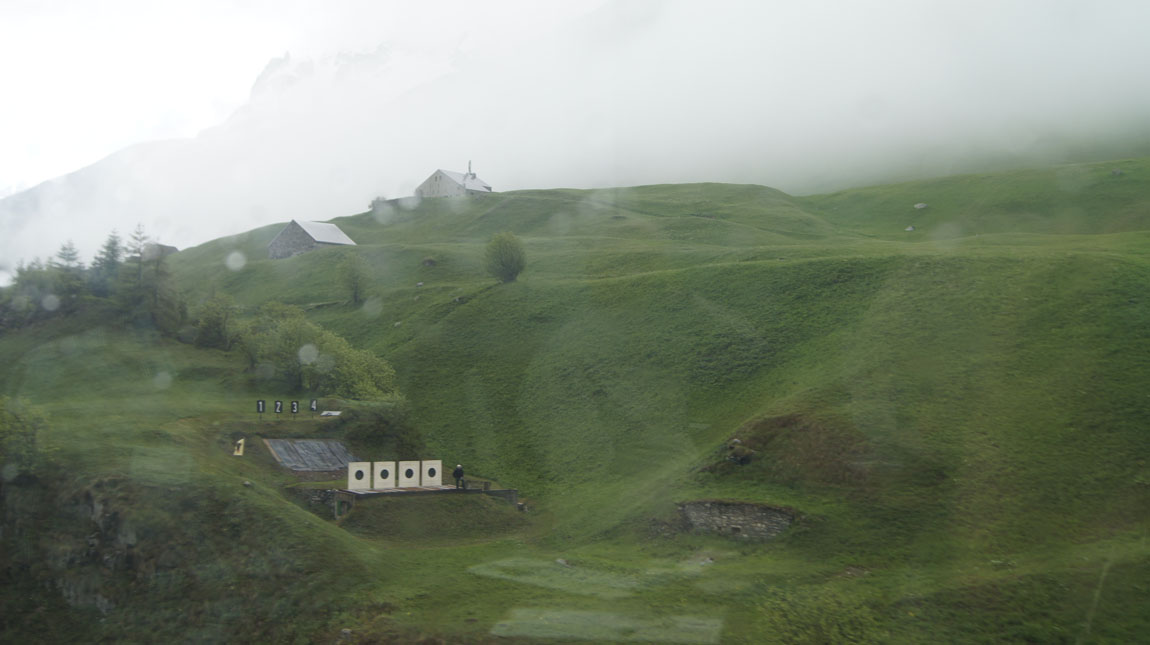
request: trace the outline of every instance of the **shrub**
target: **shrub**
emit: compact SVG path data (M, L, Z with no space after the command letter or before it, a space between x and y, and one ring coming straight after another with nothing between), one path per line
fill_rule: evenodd
M504 232L496 235L488 244L486 248L485 265L488 273L505 283L513 282L526 266L526 255L522 244L516 236L509 232Z

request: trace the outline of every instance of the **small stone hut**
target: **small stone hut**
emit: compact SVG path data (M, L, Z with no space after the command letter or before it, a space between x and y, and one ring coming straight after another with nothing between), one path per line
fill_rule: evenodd
M356 245L336 224L293 220L268 244L268 254L270 259L277 259L286 258L327 246Z

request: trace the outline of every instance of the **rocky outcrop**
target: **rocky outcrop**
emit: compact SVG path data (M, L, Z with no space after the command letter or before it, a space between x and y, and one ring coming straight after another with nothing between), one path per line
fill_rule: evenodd
M701 500L679 504L679 513L689 529L705 533L712 533L747 540L768 540L776 537L789 528L796 518L796 514L789 509L754 503L717 500Z

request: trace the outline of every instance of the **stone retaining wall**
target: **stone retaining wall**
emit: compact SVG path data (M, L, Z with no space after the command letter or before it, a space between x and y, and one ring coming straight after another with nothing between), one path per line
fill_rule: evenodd
M688 528L700 532L718 534L741 539L754 540L765 540L774 538L787 529L795 519L795 513L788 509L753 503L716 500L701 500L679 504L679 512Z
M333 512L335 500L335 490L319 489L289 488L288 491L303 502L309 510L322 516Z

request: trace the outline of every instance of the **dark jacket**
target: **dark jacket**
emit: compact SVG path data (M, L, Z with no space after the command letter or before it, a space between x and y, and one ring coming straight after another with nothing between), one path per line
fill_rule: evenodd
M454 469L452 474L455 479L462 479L464 476L464 470L461 466Z

